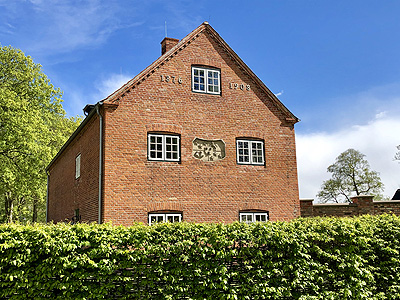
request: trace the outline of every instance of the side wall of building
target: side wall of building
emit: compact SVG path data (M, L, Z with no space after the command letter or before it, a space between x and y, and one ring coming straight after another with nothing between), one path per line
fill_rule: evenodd
M65 149L49 169L48 202L48 221L60 222L61 221L72 221L77 209L81 217L81 221L88 222L98 222L98 216L99 150L99 118L95 113L88 122L74 139ZM79 154L81 155L80 170L80 177L75 179L75 159Z
M353 203L342 203L338 204L334 203L318 204L314 204L312 199L301 200L301 217L314 217L335 216L339 217L354 216L365 214L375 215L387 213L392 213L396 215L400 215L400 200L382 201L373 201L373 196L360 196L352 198Z
M114 224L129 225L137 221L148 223L148 213L159 211L178 211L183 213L183 220L191 222L231 222L239 220L239 210L264 210L269 212L271 220L287 220L300 216L294 130L293 125L285 122L285 117L269 98L216 41L202 32L197 38L133 89L128 92L120 99L118 108L106 110L105 119L104 221L112 220ZM147 156L147 136L149 132L180 134L181 152L181 162L170 162L148 161ZM221 71L221 96L191 92L191 65L214 67ZM253 138L263 140L265 147L265 165L237 165L236 160L236 138ZM196 138L211 140L221 140L225 143L226 157L220 161L206 162L194 158L192 154L193 142ZM251 88L240 88L242 84Z

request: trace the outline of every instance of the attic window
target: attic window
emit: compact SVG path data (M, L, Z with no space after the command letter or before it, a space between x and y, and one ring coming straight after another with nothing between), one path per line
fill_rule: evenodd
M196 92L214 94L220 94L221 89L220 88L220 70L201 67L192 67L192 91Z

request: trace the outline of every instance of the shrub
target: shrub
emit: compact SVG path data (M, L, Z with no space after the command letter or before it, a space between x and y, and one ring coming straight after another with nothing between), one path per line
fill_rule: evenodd
M216 224L167 223L148 226L137 224L129 227L89 224L70 225L66 224L25 226L12 224L0 225L0 298L23 299L102 299L106 298L131 299L335 299L400 299L399 271L400 261L400 218L391 215L348 218L302 218L287 222L275 222L251 224L235 223L226 225Z

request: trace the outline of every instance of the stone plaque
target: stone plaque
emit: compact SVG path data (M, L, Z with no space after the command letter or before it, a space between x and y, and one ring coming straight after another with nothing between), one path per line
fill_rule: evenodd
M203 161L209 162L221 160L221 159L225 158L225 143L221 140L206 140L198 138L197 138L193 140L193 149L192 154L194 158L199 159Z

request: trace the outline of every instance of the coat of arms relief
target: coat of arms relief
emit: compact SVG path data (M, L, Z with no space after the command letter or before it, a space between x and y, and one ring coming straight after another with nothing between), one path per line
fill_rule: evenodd
M225 143L221 140L204 140L206 139L195 138L193 141L193 149L192 154L194 158L204 161L209 162L217 161L225 158Z

